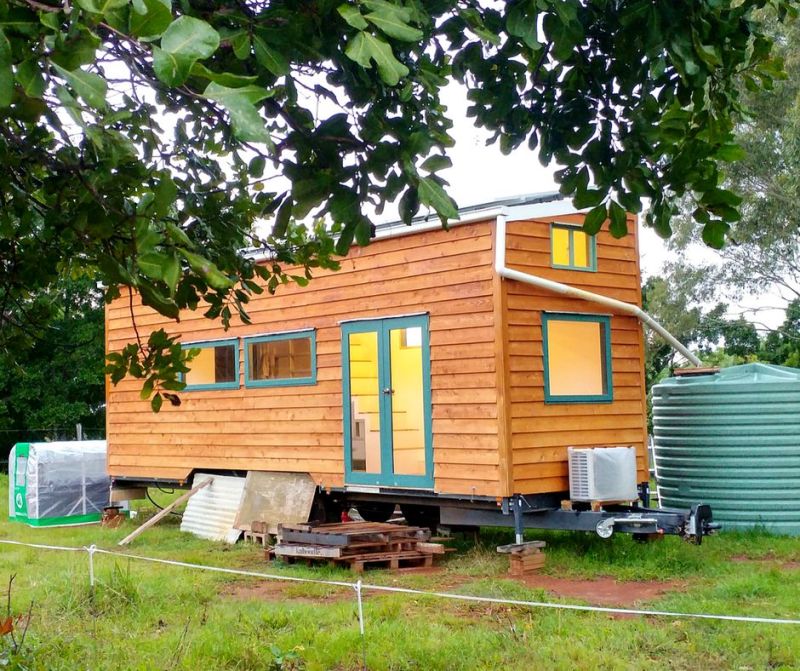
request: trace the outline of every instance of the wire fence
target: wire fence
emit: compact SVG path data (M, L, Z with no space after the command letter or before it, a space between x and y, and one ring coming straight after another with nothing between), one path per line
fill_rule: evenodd
M126 553L100 548L95 545L83 546L62 546L27 543L4 539L1 544L51 551L86 552L89 584L93 590L96 584L95 567L95 554L189 569L277 581L333 586L352 589L358 605L359 630L362 637L367 635L362 596L365 591L410 595L416 597L426 597L468 602L525 607L533 609L550 609L581 612L689 619L776 625L800 625L800 618L777 618L730 614L702 613L607 607L469 595L365 583L360 579L355 582L327 580L243 570Z

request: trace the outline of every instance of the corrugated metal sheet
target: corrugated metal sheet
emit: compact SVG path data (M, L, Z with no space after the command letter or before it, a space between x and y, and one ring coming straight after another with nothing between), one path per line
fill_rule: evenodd
M193 482L194 487L209 478L213 478L213 483L198 492L188 500L181 524L181 530L210 540L234 542L238 539L240 532L234 529L235 519L241 504L245 481L244 477L223 476L204 473L196 473Z
M762 364L748 364L724 369L713 375L669 379L653 387L654 452L660 501L664 507L686 507L699 502L711 504L714 520L722 524L724 529L762 527L776 533L800 535L800 417L800 370Z

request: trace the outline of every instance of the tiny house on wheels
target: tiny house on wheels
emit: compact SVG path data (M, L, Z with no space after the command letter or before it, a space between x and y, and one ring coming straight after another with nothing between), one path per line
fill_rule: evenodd
M582 231L583 215L556 193L498 201L462 210L460 220L444 231L437 219L378 225L371 245L352 249L337 272L321 272L305 287L293 285L254 297L248 309L253 323L224 329L198 312L186 312L176 324L134 301L133 313L139 330L162 328L179 335L185 347L199 348L178 407L165 406L155 415L139 396L140 382L129 378L107 389L108 468L117 489L169 483L186 486L196 471L237 475L252 471L309 474L318 487L316 513L335 515L337 510L354 504L366 518L386 517L398 503L410 521L456 525L515 525L519 534L524 527L681 534L700 538L711 516L706 508L668 511L647 509L648 479L643 320L660 329L642 310L636 217L629 217L629 235L615 240L604 227L595 237ZM106 307L107 351L116 351L135 338L128 295ZM576 462L570 479L568 451L586 457L585 448L625 447L621 460ZM612 501L596 501L591 488L575 493L578 479L621 483Z

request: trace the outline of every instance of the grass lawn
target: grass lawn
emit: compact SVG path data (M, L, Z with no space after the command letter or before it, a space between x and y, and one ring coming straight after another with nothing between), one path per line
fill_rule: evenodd
M90 595L86 553L63 553L0 545L0 585L16 574L11 597L13 614L24 613L33 600L32 617L21 661L24 669L137 669L360 669L363 660L354 594L349 588L269 582L96 555L95 563L98 582L94 595ZM450 601L435 598L369 593L364 602L366 625L365 653L368 669L566 669L800 669L800 626L715 622L545 610ZM566 533L529 533L548 542L546 575L555 578L594 579L610 575L634 593L638 581L675 581L671 590L639 606L664 610L800 618L800 540L759 534L723 534L694 547L676 538L641 546L624 534L605 541L593 536ZM485 530L479 546L464 544L441 564L442 570L429 574L369 572L365 582L536 600L560 598L506 578L507 559L497 555L493 546L513 540L510 532ZM255 546L215 544L179 532L175 517L144 533L128 550L133 553L199 563L305 577L352 580L353 575L343 570L266 564ZM3 504L0 538L33 542L111 548L143 518L112 531L96 526L39 530L7 521ZM7 478L0 475L0 501L7 501Z

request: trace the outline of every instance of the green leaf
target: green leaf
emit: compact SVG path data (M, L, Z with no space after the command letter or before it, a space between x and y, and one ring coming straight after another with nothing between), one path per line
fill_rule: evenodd
M147 400L153 392L154 388L154 377L149 377L151 378L146 379L140 391L140 396L141 400Z
M402 77L408 76L409 69L395 58L390 46L381 39L365 32L360 32L351 39L345 52L348 57L365 68L371 68L371 61L374 61L377 66L380 77L386 83L392 86L396 85Z
M419 210L420 205L417 188L409 187L402 196L399 202L399 212L402 220L405 225L411 225L413 218Z
M187 80L195 62L193 58L168 52L153 45L153 68L158 79L169 86L180 86Z
M163 403L163 399L160 393L156 393L153 397L151 401L151 407L154 413L158 413L161 408Z
M31 58L24 61L17 66L16 78L19 83L28 97L40 98L44 94L46 87L45 81L38 62L37 58Z
M184 256L188 262L191 269L213 288L222 291L232 288L234 286L234 282L220 271L215 264L204 257L180 248L179 253Z
M188 248L190 248L194 246L187 234L179 227L170 222L166 224L165 230L168 236L172 241L183 245Z
M438 214L449 219L459 219L457 206L453 200L447 194L439 183L430 178L422 177L419 182L418 193L420 202L433 208Z
M251 50L251 44L250 35L244 31L231 38L231 44L235 57L240 60L245 60L250 56Z
M368 27L368 24L357 7L346 4L342 4L337 9L337 11L350 26L359 30L362 30Z
M286 198L286 199L278 210L275 223L272 231L272 235L278 238L284 237L286 233L292 212L293 204L291 198Z
M168 256L163 268L163 279L170 290L171 295L174 296L181 276L181 267L178 257L174 254Z
M726 235L730 228L728 224L719 220L712 220L705 224L702 230L702 239L707 245L715 249L720 249L724 246Z
M101 110L106 107L107 82L98 75L78 69L70 72L56 64L52 64L56 70L72 87L79 96L88 104L96 109Z
M263 120L255 106L256 103L272 95L270 91L262 87L254 86L249 86L238 88L230 88L211 82L206 88L204 96L221 104L229 113L234 133L239 140L246 141L271 143L271 138Z
M220 39L219 33L206 22L189 16L182 16L172 22L161 37L161 48L167 52L195 59L209 58L219 47Z
M164 253L152 251L137 257L137 264L142 273L151 279L160 280L165 280L165 268L170 258Z
M154 38L160 36L170 25L172 21L172 10L170 0L144 0L134 3L129 19L129 31L134 36L142 38Z
M720 160L731 162L743 160L747 157L747 153L744 148L736 144L727 144L719 148L716 152L716 158Z
M371 66L371 53L366 38L367 33L359 32L350 40L345 52L346 56L368 70Z
M616 238L622 238L628 233L627 222L627 216L624 208L615 201L612 200L609 205L609 215L610 221L609 232Z
M260 36L256 35L253 39L253 44L255 56L258 63L276 76L284 76L290 73L290 65L286 58L279 52L268 45Z
M607 209L604 204L602 204L595 207L585 215L583 226L583 230L590 235L596 235L600 230L608 217Z
M76 0L76 4L85 10L91 13L105 15L106 13L124 6L128 4L128 0Z
M170 175L166 174L161 177L158 184L154 190L154 199L153 203L155 216L160 217L166 216L175 202L178 193L177 186Z
M521 2L509 9L506 19L506 26L509 34L513 35L522 39L524 43L532 49L537 50L541 48L541 44L538 40L537 18L535 14L530 17L527 12L527 3Z
M0 107L9 107L12 101L14 88L14 75L12 69L12 61L11 44L7 37L2 29L0 29Z
M423 35L422 31L407 24L399 19L396 12L392 12L381 11L367 14L364 18L375 25L384 33L389 36L403 41L416 42L422 39Z
M199 76L224 86L233 88L245 86L249 84L253 84L259 78L256 76L250 76L240 75L224 72L215 72L209 69L200 62L193 62L190 73L193 76Z
M446 156L439 155L429 156L421 165L420 168L429 172L435 172L452 167L452 161Z

